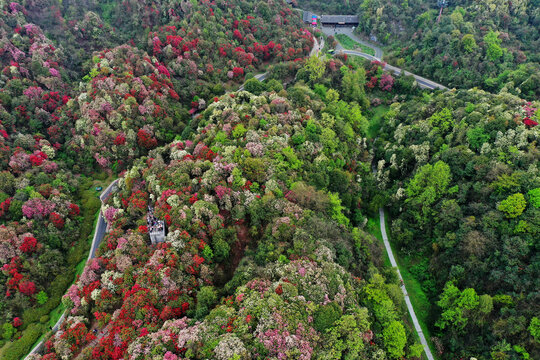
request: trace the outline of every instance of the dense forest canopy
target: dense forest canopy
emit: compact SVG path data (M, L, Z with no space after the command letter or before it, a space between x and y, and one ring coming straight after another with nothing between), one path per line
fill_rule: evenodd
M532 359L540 357L540 259L539 46L539 1L336 1L226 0L202 1L0 0L0 294L0 359L22 359L43 339L39 353L29 357L36 360L83 359L426 359L408 312L397 271L388 264L379 228L379 209L385 208L388 233L429 344L436 359ZM359 14L358 36L375 36L385 47L385 60L447 85L452 90L422 90L413 76L398 76L384 71L386 63L325 52L336 44L332 37L326 38L324 52L316 54L321 32L302 23L300 8L323 13ZM165 224L164 243L151 243L157 219ZM100 200L99 193L116 179L114 189ZM98 239L95 254L87 261L92 240ZM50 331L64 313L58 331Z

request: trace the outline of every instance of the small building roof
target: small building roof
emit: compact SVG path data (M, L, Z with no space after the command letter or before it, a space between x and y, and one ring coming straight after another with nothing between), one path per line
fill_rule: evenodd
M303 11L303 21L306 22L312 22L312 19L314 16L317 17L317 15L309 11Z
M349 24L355 24L359 23L359 19L358 15L321 15L320 18L320 22L323 23L333 23L340 24L338 23Z

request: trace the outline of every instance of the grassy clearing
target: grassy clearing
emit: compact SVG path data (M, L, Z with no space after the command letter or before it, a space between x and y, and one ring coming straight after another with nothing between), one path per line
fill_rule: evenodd
M435 347L431 340L432 335L427 325L429 321L429 314L431 305L427 296L423 290L420 283L408 270L409 266L413 265L410 260L404 257L396 256L396 252L392 246L392 248L397 262L405 285L420 325L433 354L434 358L439 359L435 351L434 352Z
M354 40L348 36L344 34L336 34L336 36L335 37L344 48L350 50L357 50L370 55L374 56L376 51L372 48L368 46L359 43Z
M380 218L377 216L373 217L368 218L368 222L366 226L366 231L376 237L383 246L384 248L384 245L382 237L382 233L380 229ZM384 250L384 267L386 268L390 268L391 264L387 253Z
M371 109L371 114L369 114L368 138L372 139L376 137L382 125L383 117L387 112L389 110L389 106L381 105Z

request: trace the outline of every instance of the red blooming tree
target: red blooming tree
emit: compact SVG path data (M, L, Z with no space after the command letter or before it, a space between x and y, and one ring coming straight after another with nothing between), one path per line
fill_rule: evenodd
M38 242L37 241L34 237L25 237L22 243L19 247L19 248L23 253L27 253L28 254L33 252L36 251L37 246Z
M50 220L57 229L62 229L64 226L64 220L61 215L55 212L52 212L49 217Z
M30 296L36 293L36 288L34 282L30 281L24 281L19 284L19 291L24 294Z

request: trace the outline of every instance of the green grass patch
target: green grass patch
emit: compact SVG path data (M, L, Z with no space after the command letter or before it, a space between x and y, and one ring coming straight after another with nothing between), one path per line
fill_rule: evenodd
M370 55L374 56L376 51L372 48L368 46L359 43L348 36L344 34L336 34L336 36L335 37L344 48L350 50L357 50Z
M50 318L48 324L51 327L53 327L57 322L60 318L66 309L64 304L61 302L57 308L56 308L49 314Z
M438 357L434 350L435 348L431 340L432 335L427 325L429 322L429 316L431 305L427 296L423 290L420 282L410 273L408 269L412 264L406 257L400 257L392 247L397 262L410 299L423 332L429 345L432 350L432 354L436 360Z
M369 125L367 134L369 139L376 138L382 126L384 116L388 111L390 107L385 105L381 105L374 108L370 109L371 113L369 116Z
M378 239L383 248L384 249L384 244L380 227L380 220L379 216L373 216L375 217L370 217L368 218L368 222L366 226L366 231L371 234ZM390 268L391 264L388 255L385 250L383 251L384 261L384 267L386 268Z

